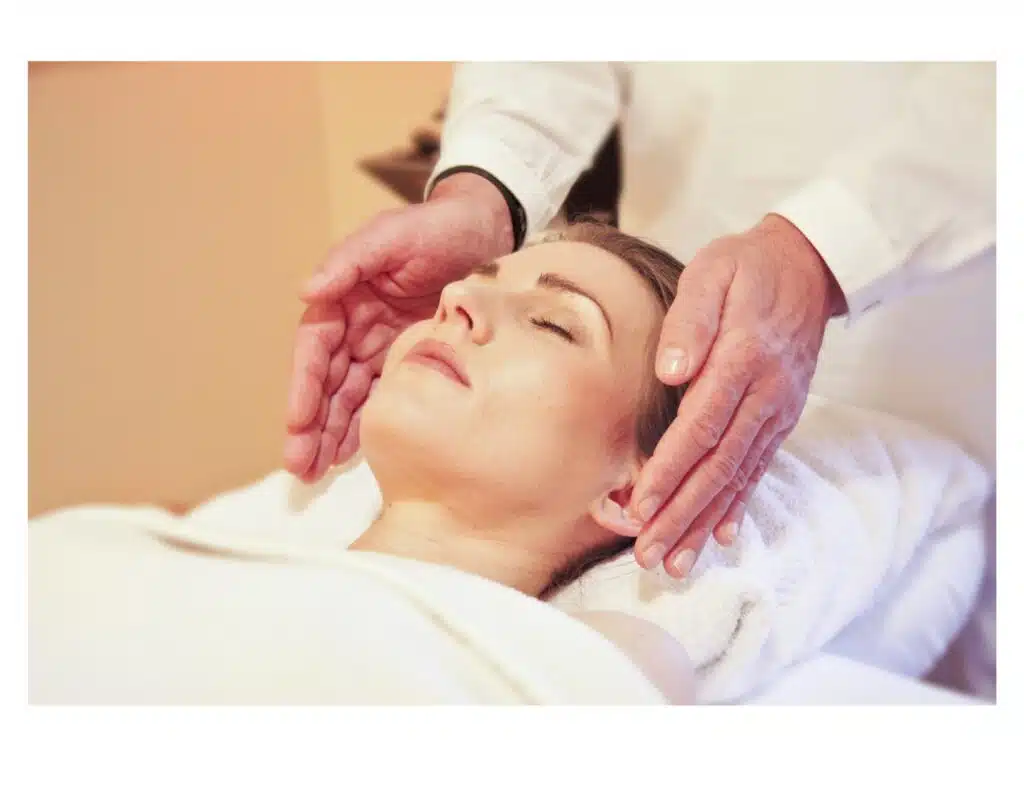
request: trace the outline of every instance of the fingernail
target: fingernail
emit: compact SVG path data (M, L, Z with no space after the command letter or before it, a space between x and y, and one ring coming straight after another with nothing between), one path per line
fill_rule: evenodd
M658 510L660 506L660 499L655 496L649 496L640 503L637 509L637 514L644 523L648 522Z
M686 576L691 570L696 560L696 553L690 548L679 553L673 560L671 565L677 574L682 578Z
M654 569L662 560L665 553L665 546L660 543L654 543L642 552L641 559L643 564L646 569Z
M729 546L735 541L737 534L737 523L730 523L723 527L721 532L722 544L725 546Z
M685 365L686 359L684 354L680 349L674 348L669 348L664 351L661 357L660 364L660 371L662 376L674 376L685 373Z

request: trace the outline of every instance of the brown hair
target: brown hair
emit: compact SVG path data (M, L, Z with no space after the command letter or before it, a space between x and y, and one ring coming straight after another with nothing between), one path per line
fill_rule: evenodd
M548 234L533 244L540 244L558 241L573 241L589 244L614 255L639 274L658 299L665 314L674 300L683 264L667 252L653 244L625 233L612 226L586 218L574 222L565 229ZM652 375L637 414L636 439L639 451L646 459L652 455L659 440L676 416L685 386L665 386ZM546 598L577 579L593 567L630 549L637 539L631 537L617 537L612 541L599 546L572 560L556 572L539 597Z

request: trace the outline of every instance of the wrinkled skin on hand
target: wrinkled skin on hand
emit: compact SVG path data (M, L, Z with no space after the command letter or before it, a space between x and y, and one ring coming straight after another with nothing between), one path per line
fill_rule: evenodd
M631 498L630 511L640 532L635 549L638 561L649 569L662 562L670 575L686 576L712 532L721 544L731 544L743 518L747 502L778 447L794 427L806 401L828 319L846 311L845 298L821 257L799 230L782 217L770 215L750 231L718 239L700 251L681 274L676 297L663 326L657 357L657 376L666 384L690 383L675 419L645 466Z

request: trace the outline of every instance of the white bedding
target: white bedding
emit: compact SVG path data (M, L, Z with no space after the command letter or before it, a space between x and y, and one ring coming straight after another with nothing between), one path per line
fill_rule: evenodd
M980 705L981 700L844 657L821 653L784 671L773 683L747 697L742 703L752 705Z
M666 701L617 647L559 610L498 584L447 568L383 555L308 547L191 527L153 515L92 513L47 520L29 530L29 701L38 704L658 704Z
M36 704L199 703L325 704L496 703L659 703L662 698L616 649L558 611L483 580L446 569L384 556L289 548L267 536L239 542L239 533L191 526L156 509L83 508L36 522L30 534L29 701ZM902 704L962 705L976 700L843 657L822 653L796 665L740 702L753 705Z

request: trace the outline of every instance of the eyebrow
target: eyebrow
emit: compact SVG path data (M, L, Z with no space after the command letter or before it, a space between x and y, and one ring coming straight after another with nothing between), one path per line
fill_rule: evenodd
M600 311L609 333L609 337L613 337L612 324L606 311L602 304L597 298L577 284L560 275L553 273L543 273L538 277L537 286L553 290L580 296L592 302ZM473 268L472 273L488 278L495 278L499 270L499 264L495 261L487 261Z

